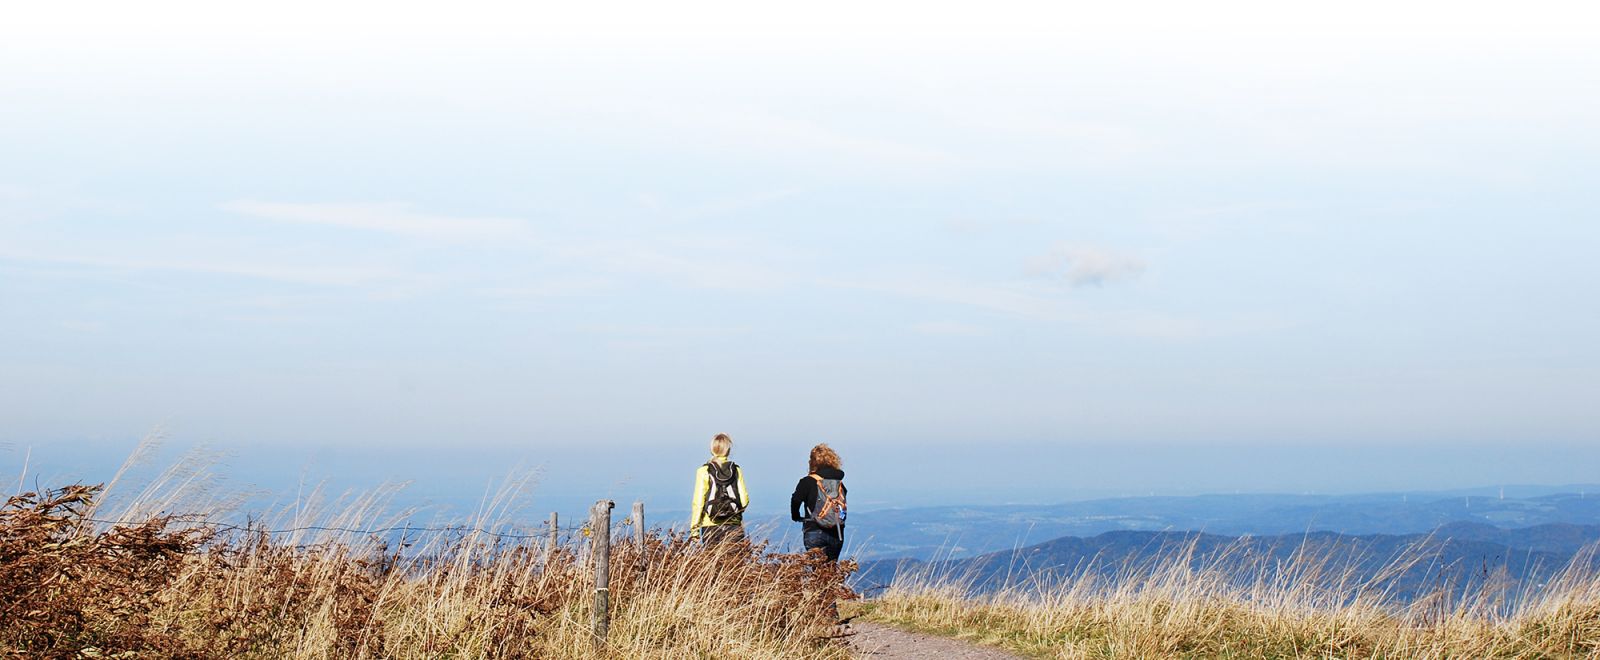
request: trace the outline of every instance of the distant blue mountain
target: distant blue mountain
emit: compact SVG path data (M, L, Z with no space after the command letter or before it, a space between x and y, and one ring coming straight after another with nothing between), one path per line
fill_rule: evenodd
M1111 531L1196 531L1225 536L1256 535L1286 535L1320 531L1351 535L1381 534L1402 535L1426 532L1455 523L1477 523L1502 530L1554 524L1600 525L1600 486L1577 485L1559 487L1515 486L1499 487L1454 491L1344 495L1293 495L1259 494L1116 498L1047 505L951 506L852 512L850 551L863 560L902 557L924 560L971 557L996 551L1013 549L1060 537L1091 537Z
M1319 570L1295 574L1294 579L1333 584L1359 585L1401 602L1437 591L1460 595L1490 584L1511 592L1525 586L1537 586L1576 560L1598 569L1595 555L1582 550L1600 540L1600 525L1548 524L1510 530L1483 523L1455 522L1427 533L1348 535L1329 531L1267 536L1232 536L1188 531L1172 532L1124 531L1107 532L1091 537L1063 537L1011 551L995 552L968 558L931 561L908 559L865 561L856 577L856 587L869 593L905 573L953 580L980 594L1008 588L1044 589L1088 575L1121 580L1135 578L1150 567L1177 561L1221 572L1243 585L1278 567L1308 565L1294 558L1308 555Z

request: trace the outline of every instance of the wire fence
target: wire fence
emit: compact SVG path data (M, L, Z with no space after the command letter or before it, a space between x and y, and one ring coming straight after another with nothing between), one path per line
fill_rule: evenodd
M251 533L262 533L273 536L306 532L331 532L370 536L400 534L403 538L414 533L419 535L436 534L456 534L464 536L475 535L518 540L537 539L541 540L548 539L550 535L549 524L543 525L541 531L528 533L500 531L478 527L459 525L444 526L400 525L368 529L325 525L308 525L271 529L248 523L243 524L206 520L189 520L179 517L168 519L174 523L195 527L207 527L220 532L237 531ZM588 536L592 531L588 524L580 525L558 525L555 530L569 540L576 535ZM84 518L86 522L117 527L143 524L146 520L110 520L94 518ZM632 525L631 518L612 525L613 528Z
M458 541L474 536L513 541L537 541L548 543L550 528L548 523L540 523L530 528L509 531L466 525L446 525L406 524L367 528L350 527L334 525L306 525L272 528L256 523L243 523L187 518L183 516L153 516L146 519L122 519L82 518L86 522L113 527L123 527L142 524L151 519L165 519L176 525L194 527L206 527L221 533L236 532L282 536L305 532L317 532L377 537L386 540L408 545L427 536L438 538L453 534ZM564 546L589 538L594 531L586 521L580 524L557 524L557 546ZM631 527L634 523L631 516L612 523L613 536L617 539L616 530ZM648 528L670 534L683 531L670 525ZM301 547L317 546L334 540L329 539L296 546ZM779 541L773 537L765 541Z

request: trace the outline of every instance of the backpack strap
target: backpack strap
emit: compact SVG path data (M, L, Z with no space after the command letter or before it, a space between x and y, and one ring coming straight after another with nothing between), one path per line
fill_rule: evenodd
M706 487L703 499L702 509L699 513L701 522L706 522L711 510L712 500L716 482L714 473L715 467L712 461L708 460L704 465L707 471L706 476Z

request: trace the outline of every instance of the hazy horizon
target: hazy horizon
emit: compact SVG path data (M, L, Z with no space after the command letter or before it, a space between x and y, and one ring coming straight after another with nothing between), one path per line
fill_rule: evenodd
M1600 464L1600 446L1508 448L1492 445L1441 447L1309 446L1271 448L1235 444L1202 446L999 446L976 456L920 453L912 446L878 447L844 454L855 509L864 511L931 506L1033 505L1121 497L1227 494L1316 494L1416 493L1524 486L1584 488L1599 483L1585 466ZM187 457L200 456L221 495L254 494L253 505L290 501L320 484L328 494L362 493L406 483L399 500L463 514L509 478L533 476L524 498L537 510L552 509L574 516L598 498L646 502L652 512L685 512L693 468L704 459L696 446L614 448L573 446L557 450L470 447L458 452L430 452L395 446L385 453L362 447L319 446L229 447L165 438L133 472L133 482L150 478ZM77 482L94 483L109 480L139 442L134 438L73 445L0 446L0 471L8 490ZM751 485L754 512L765 515L786 513L789 494L804 471L804 454L785 447L736 445L735 455ZM25 459L30 475L18 484Z

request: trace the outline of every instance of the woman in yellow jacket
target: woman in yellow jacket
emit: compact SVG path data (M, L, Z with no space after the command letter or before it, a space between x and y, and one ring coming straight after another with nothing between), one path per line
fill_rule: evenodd
M727 458L731 450L732 438L726 434L719 433L712 440L710 446L712 458L697 469L691 511L690 534L710 544L743 539L742 513L749 506L749 499L742 472L736 464Z

